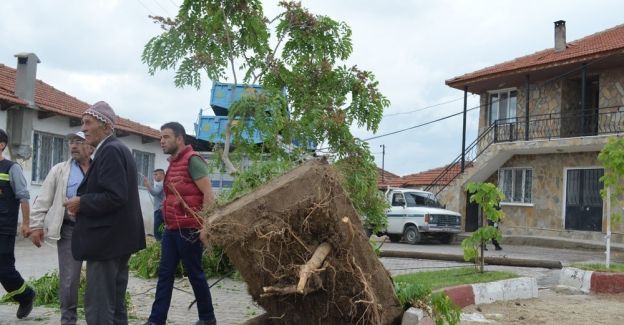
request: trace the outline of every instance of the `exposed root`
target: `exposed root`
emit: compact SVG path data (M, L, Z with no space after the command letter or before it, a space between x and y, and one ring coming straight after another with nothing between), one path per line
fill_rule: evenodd
M307 282L312 273L318 272L325 259L332 249L332 245L327 242L323 242L322 244L317 247L314 253L310 259L306 264L301 267L299 274L299 281L297 285L297 292L301 294L303 293Z

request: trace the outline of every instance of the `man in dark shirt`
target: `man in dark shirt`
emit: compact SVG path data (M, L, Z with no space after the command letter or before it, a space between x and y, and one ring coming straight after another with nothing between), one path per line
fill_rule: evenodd
M19 165L3 157L4 150L8 145L8 134L0 128L0 282L7 292L7 297L17 301L19 305L16 315L19 319L27 317L32 310L35 296L34 290L27 285L15 267L15 258L14 251L19 210L21 207L22 217L21 234L26 238L29 234L29 217L30 213L29 198L29 193L26 187L26 181Z

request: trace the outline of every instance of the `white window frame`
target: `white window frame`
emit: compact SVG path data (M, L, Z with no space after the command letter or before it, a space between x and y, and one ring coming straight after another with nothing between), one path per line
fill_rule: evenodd
M509 196L505 193L505 197L504 201L501 201L501 205L516 205L533 206L533 193L532 189L533 185L533 169L530 167L509 167L507 168L500 168L498 172L498 186L500 190L504 193L505 188L504 179L505 179L503 173L510 170L512 175L511 192ZM521 178L522 186L521 201L514 201L514 194L516 182L517 182L516 173L517 170L522 170L522 180ZM526 175L529 170L531 171L531 188L528 189L531 195L531 199L528 203L525 200L527 188L527 184L526 183L527 179Z
M61 162L66 161L69 157L69 145L65 136L43 132L35 131L33 133L33 161L31 177L31 184L37 184L39 185L43 183L47 175L53 166ZM42 141L42 137L50 137L52 141L52 147L48 150L42 150L41 145ZM42 168L43 163L41 159L43 155L49 156L48 162ZM57 148L58 140L61 140L61 148ZM59 154L60 150L60 159L55 159Z
M501 94L507 94L507 108L506 106L507 114L505 120L513 119L517 117L517 99L518 93L517 88L507 88L493 91L488 91L487 95L487 99L488 125L492 125L495 121L499 119L501 109L498 102L496 106L496 117L497 118L493 119L494 113L493 115L492 95L498 95L498 101L500 100ZM515 98L516 98L514 107L511 107L511 93L515 91Z
M135 149L132 149L132 153L134 158L137 169L137 181L139 188L145 188L143 185L143 176L147 176L149 183L153 183L153 172L155 168L155 153L151 152L143 151ZM147 171L143 167L143 158L139 162L139 158L147 155L148 161Z

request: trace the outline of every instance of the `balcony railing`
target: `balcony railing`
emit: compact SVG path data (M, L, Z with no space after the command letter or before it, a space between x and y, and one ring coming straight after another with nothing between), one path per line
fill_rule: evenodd
M528 133L526 118L520 117L498 120L493 124L494 128L494 142L543 139L576 137L608 134L624 132L624 111L620 111L618 107L606 107L598 109L588 109L582 112L561 113L557 113L534 115L529 115L528 128Z
M583 112L530 115L527 125L525 117L518 117L509 119L499 120L482 131L475 141L468 145L465 150L465 155L460 154L424 189L430 191L435 191L437 195L462 173L461 167L462 155L465 167L470 167L479 156L488 149L491 144L495 143L516 141L587 136L619 133L624 131L624 110L620 110L620 106L589 109Z

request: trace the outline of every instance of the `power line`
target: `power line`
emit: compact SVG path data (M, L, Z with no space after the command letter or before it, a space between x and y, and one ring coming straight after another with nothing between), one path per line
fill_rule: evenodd
M455 102L463 99L463 96L456 98L448 101L428 106L410 111L402 112L387 114L383 115L383 117L387 117L400 115L404 115L413 113L436 107ZM474 96L474 94L471 95Z
M151 0L156 3L156 5L162 9L166 14L170 16L170 15L169 11L162 6L158 1L159 0Z
M143 0L137 0L140 4L154 16L156 16L156 15L150 8L145 5L146 4L141 1Z
M365 141L373 140L375 139L399 133L418 128L444 120L464 113L461 111L456 113L455 113L438 119L420 124L403 129L402 129L384 134L364 139L361 140ZM483 105L479 105L469 109L465 112L468 112L481 107Z

